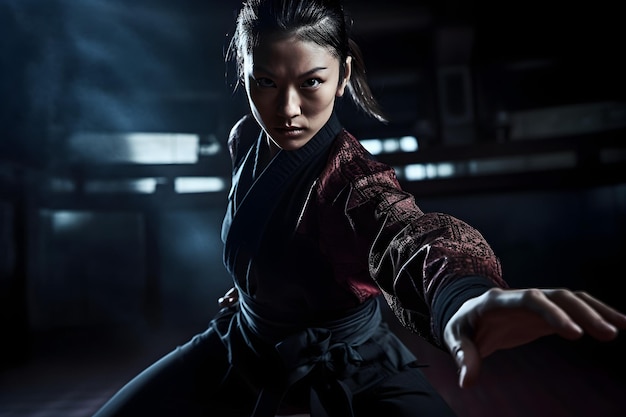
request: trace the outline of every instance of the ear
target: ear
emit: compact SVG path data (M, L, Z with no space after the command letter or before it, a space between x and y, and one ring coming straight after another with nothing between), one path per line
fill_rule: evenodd
M341 79L337 88L336 95L338 97L339 97L343 96L346 87L349 81L351 74L351 64L352 58L353 57L349 56L346 58L344 76L342 80Z

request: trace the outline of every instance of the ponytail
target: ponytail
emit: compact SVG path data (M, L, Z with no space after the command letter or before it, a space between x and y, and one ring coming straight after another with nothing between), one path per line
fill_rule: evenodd
M349 53L352 58L352 72L347 87L351 97L355 104L368 115L384 123L388 122L387 118L378 102L374 97L369 86L366 75L366 70L363 57L359 46L350 37L349 41Z

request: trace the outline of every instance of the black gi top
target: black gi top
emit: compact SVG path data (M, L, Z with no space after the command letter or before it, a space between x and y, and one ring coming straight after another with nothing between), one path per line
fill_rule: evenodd
M348 393L368 385L360 373L364 362L375 364L369 382L414 360L413 355L381 324L378 306L372 307L372 300L382 293L403 325L440 347L443 326L463 302L495 286L507 287L502 279L499 261L480 233L462 221L442 213L423 213L415 203L413 196L401 189L392 168L377 161L344 129L334 114L325 126L303 147L294 151L280 151L270 160L265 136L249 115L234 127L229 141L233 165L233 181L221 236L225 242L224 261L240 292L241 308L227 326L223 323L219 327L235 363L242 357L239 368L248 374L263 394L256 415L271 415L286 389L299 379L315 374L315 363L323 363L325 382L328 376ZM262 362L269 365L277 379L270 382L256 379L254 375L267 375L267 370L252 371ZM319 355L302 355L315 345ZM315 396L332 396L314 388ZM288 362L288 366L276 373L278 364ZM356 374L360 384L353 384Z

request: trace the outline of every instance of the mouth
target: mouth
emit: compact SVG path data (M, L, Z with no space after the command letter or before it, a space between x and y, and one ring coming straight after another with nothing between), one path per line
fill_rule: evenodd
M278 127L274 128L275 131L281 135L287 137L296 137L302 134L305 130L304 128L295 126L291 126L289 127Z

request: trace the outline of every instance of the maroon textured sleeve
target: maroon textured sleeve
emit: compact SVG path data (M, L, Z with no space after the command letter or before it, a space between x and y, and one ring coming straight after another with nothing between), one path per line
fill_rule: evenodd
M417 205L413 195L402 190L393 169L370 158L355 155L353 139L349 134L346 140L348 144L339 150L335 159L344 181L349 183L349 192L343 191L344 216L348 218L355 235L367 241L369 246L368 266L370 275L382 291L387 301L402 324L407 328L438 345L442 345L433 327L432 306L441 289L458 279L474 276L486 277L494 286L508 287L502 278L500 262L490 246L478 230L466 223L450 215L442 213L423 213Z

